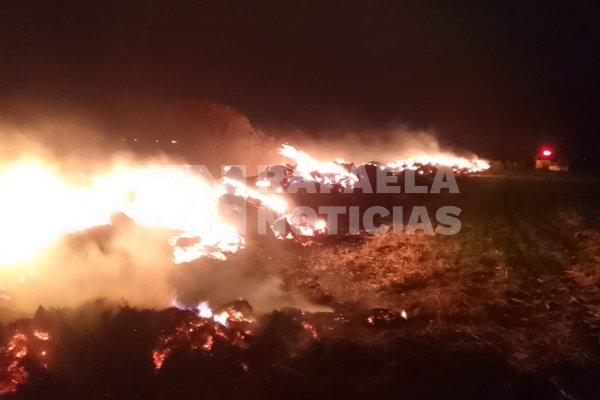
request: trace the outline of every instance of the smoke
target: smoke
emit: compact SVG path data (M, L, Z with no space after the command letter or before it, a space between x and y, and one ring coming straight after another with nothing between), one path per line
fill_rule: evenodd
M208 166L213 173L219 174L221 165L247 165L253 171L257 165L270 163L276 154L278 143L274 138L254 126L246 116L232 107L208 100L190 100L174 102L160 101L147 102L140 104L122 106L116 113L119 117L115 118L116 122L109 124L110 129L116 132L123 145L137 152L155 148L159 148L169 154L174 154L182 158L189 164L199 164Z
M253 126L247 117L232 107L208 100L192 100L171 102L155 100L135 103L120 104L107 112L98 111L91 115L59 107L53 108L36 104L7 104L0 101L0 155L3 162L13 161L24 156L39 156L47 160L53 160L58 167L76 170L89 170L99 166L108 166L118 162L166 162L206 165L218 176L221 164L246 165L253 169L256 165L269 163L275 160L279 141Z
M458 156L470 159L477 159L476 155L467 151L455 151L441 146L435 130L429 131L415 130L402 126L387 129L368 129L352 132L326 131L319 132L318 138L301 131L288 132L281 135L292 145L296 146L317 159L327 161L342 159L347 162L362 163L374 161L385 163L401 160L414 159L423 156L441 154L451 156Z
M12 307L18 311L29 312L39 306L75 306L100 298L116 303L124 303L147 307L163 307L168 304L173 295L173 289L168 283L170 261L170 250L164 238L140 235L135 226L125 227L118 227L106 225L70 235L42 254L25 267L12 272L12 280L2 279L4 283L14 282L5 289L11 296Z
M172 252L167 236L141 233L136 225L131 222L100 226L70 235L29 263L16 270L0 270L0 280L5 284L3 288L11 297L4 305L10 309L12 315L28 315L39 306L50 307L75 307L101 298L108 304L124 304L146 308L167 308L175 298L182 304L194 305L201 301L208 301L214 308L236 299L248 300L256 312L261 313L284 307L297 307L309 310L323 310L299 296L286 293L282 280L277 276L277 266L281 265L277 260L276 251L271 251L269 258L258 256L265 251L250 249L240 252L228 260L224 261L202 258L189 264L173 265Z

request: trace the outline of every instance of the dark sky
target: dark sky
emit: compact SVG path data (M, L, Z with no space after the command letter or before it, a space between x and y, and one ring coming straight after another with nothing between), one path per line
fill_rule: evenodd
M235 107L261 128L300 128L317 133L323 130L387 127L402 123L414 128L436 128L449 145L461 146L493 156L509 156L546 141L559 143L574 156L598 154L596 136L600 130L600 3L595 1L502 1L436 2L422 1L340 2L262 1L235 2L169 1L80 1L0 0L0 96L6 101L28 98L59 104L72 104L108 119L124 103L159 98L166 101L206 97Z

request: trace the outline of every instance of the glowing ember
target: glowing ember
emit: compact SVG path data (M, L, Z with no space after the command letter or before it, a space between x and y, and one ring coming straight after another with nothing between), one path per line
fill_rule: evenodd
M34 336L40 340L44 341L48 341L50 338L50 337L49 333L39 330L35 330L34 332Z
M47 342L50 338L49 333L39 330L33 330L32 335L18 331L14 333L5 346L0 347L0 395L14 392L21 385L27 381L29 375L23 362L26 357L29 358L30 351L29 346L35 354L39 354L40 357L45 358L48 350L40 349L41 342ZM45 369L47 366L45 361L37 359Z
M206 301L201 302L195 307L189 307L179 303L175 298L171 303L172 306L180 310L195 311L199 317L206 319L211 319L221 325L227 327L229 321L251 323L255 322L254 318L244 316L242 312L232 307L229 307L218 313L214 313Z
M164 350L157 350L153 351L152 356L154 365L156 370L160 369L163 365L166 358L169 354L171 352L167 349L162 349Z
M6 347L0 349L0 395L13 392L18 388L18 386L26 382L28 377L28 374L21 362L22 358L27 354L27 340L26 336L20 333L16 333L11 339Z
M211 310L209 314L206 307L198 311L208 317L195 316L187 319L182 322L171 332L160 337L152 355L156 372L161 369L169 355L178 350L190 352L196 351L209 352L213 349L214 345L218 342L228 346L244 349L248 347L247 337L250 332L247 325L253 323L254 319L244 317L241 313L230 308L214 315ZM231 326L228 322L232 322Z
M318 338L318 334L315 327L311 324L306 322L303 322L302 325L305 330L306 331L310 334L313 339L317 339Z

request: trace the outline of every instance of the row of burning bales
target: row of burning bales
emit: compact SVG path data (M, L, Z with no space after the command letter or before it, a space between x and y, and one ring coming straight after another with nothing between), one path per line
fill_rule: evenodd
M244 200L248 206L265 208L274 213L277 217L270 227L274 236L282 240L293 240L308 246L316 235L328 233L327 223L323 218L312 219L291 212L294 207L303 204L311 194L346 195L360 195L365 193L363 185L359 185L361 175L365 175L370 185L376 184L378 171L397 177L409 171L422 179L430 180L440 167L448 168L456 175L465 175L478 173L489 169L489 162L477 159L469 159L446 155L424 155L406 160L384 163L373 161L358 164L339 159L332 162L315 160L312 156L285 143L280 150L280 154L293 161L284 165L271 166L256 177L248 179L234 167L226 169L220 184L224 193L220 200L225 203L233 197ZM235 234L206 248L200 241L189 247L178 246L179 243L191 243L187 240L181 240L185 235L179 236L170 242L174 245L175 263L191 261L202 256L225 259L228 252L232 253L244 247L244 236ZM226 204L221 209L231 208L231 204ZM369 194L376 190L371 186ZM310 183L307 190L305 183ZM240 230L233 228L230 232Z
M252 179L239 179L231 169L216 185L186 167L154 167L140 168L120 166L107 175L93 178L88 186L78 186L60 176L48 165L38 161L21 163L0 171L0 186L6 195L1 201L0 218L5 222L0 231L0 240L7 245L0 257L0 266L25 265L63 236L104 224L116 210L137 225L171 231L174 263L182 263L205 257L223 260L247 245L244 236L224 217L223 204L228 199L237 199L254 208L262 207L274 211L292 228L294 233L274 231L276 239L297 241L309 245L307 238L326 232L327 227L323 220L310 221L292 216L286 190L296 182L310 182L327 186L332 193L353 192L359 179L356 170L358 165L341 161L335 162L319 161L291 146L284 145L279 152L293 162L279 167L281 178L275 188L263 175ZM158 337L151 355L155 370L159 371L174 351L182 348L186 351L210 353L217 344L242 350L248 347L256 322L248 305L233 304L214 311L205 302L190 308L175 301L171 305L185 316ZM0 332L0 395L13 392L26 382L32 369L51 369L54 338L61 333L35 319L14 323ZM451 167L456 174L469 174L486 170L489 165L484 161L434 155L430 157L386 164L371 162L365 164L372 168L384 170L397 175L409 169L422 176L434 174L439 166ZM299 314L295 319L308 339L315 340L319 335L319 328ZM380 319L389 320L406 319L406 313L396 315L378 312L361 317L361 321L371 325ZM339 325L349 322L340 314L331 322ZM250 365L240 360L240 367L246 372ZM40 198L45 207L39 207ZM116 225L121 220L113 218Z
M354 192L354 187L359 181L356 168L366 167L384 170L397 175L409 170L420 176L432 175L439 166L451 167L456 174L468 174L482 171L490 167L488 162L444 155L424 155L405 161L353 164L342 161L330 162L316 160L308 154L288 145L283 145L279 152L291 162L283 166L275 167L282 173L280 181L273 185L273 181L260 176L254 179L237 179L233 173L218 181L190 166L132 166L118 163L105 173L92 176L82 176L75 180L60 174L53 164L37 159L26 159L0 170L0 191L4 194L0 200L0 241L5 244L5 250L0 255L0 267L25 265L56 243L65 235L110 223L112 215L120 211L139 227L171 235L174 263L189 262L201 257L222 259L244 247L245 237L226 215L228 210L222 205L233 198L276 213L290 226L297 227L294 234L275 232L282 239L296 239L302 236L312 236L327 229L323 220L307 222L291 215L293 197L286 193L287 188L299 182L309 182L328 187L333 192Z

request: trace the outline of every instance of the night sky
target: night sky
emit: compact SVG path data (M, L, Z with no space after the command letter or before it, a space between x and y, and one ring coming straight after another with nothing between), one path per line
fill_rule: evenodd
M206 98L233 106L249 117L253 124L265 130L300 128L315 136L359 129L383 129L400 124L416 129L436 129L445 145L462 147L496 158L520 157L544 142L557 144L572 157L597 157L600 128L600 2L591 1L506 1L434 2L418 1L342 2L260 1L239 2L145 1L62 1L0 0L0 98L5 102L46 102L92 113L100 119L110 120L123 104L154 99L176 102L183 99Z

